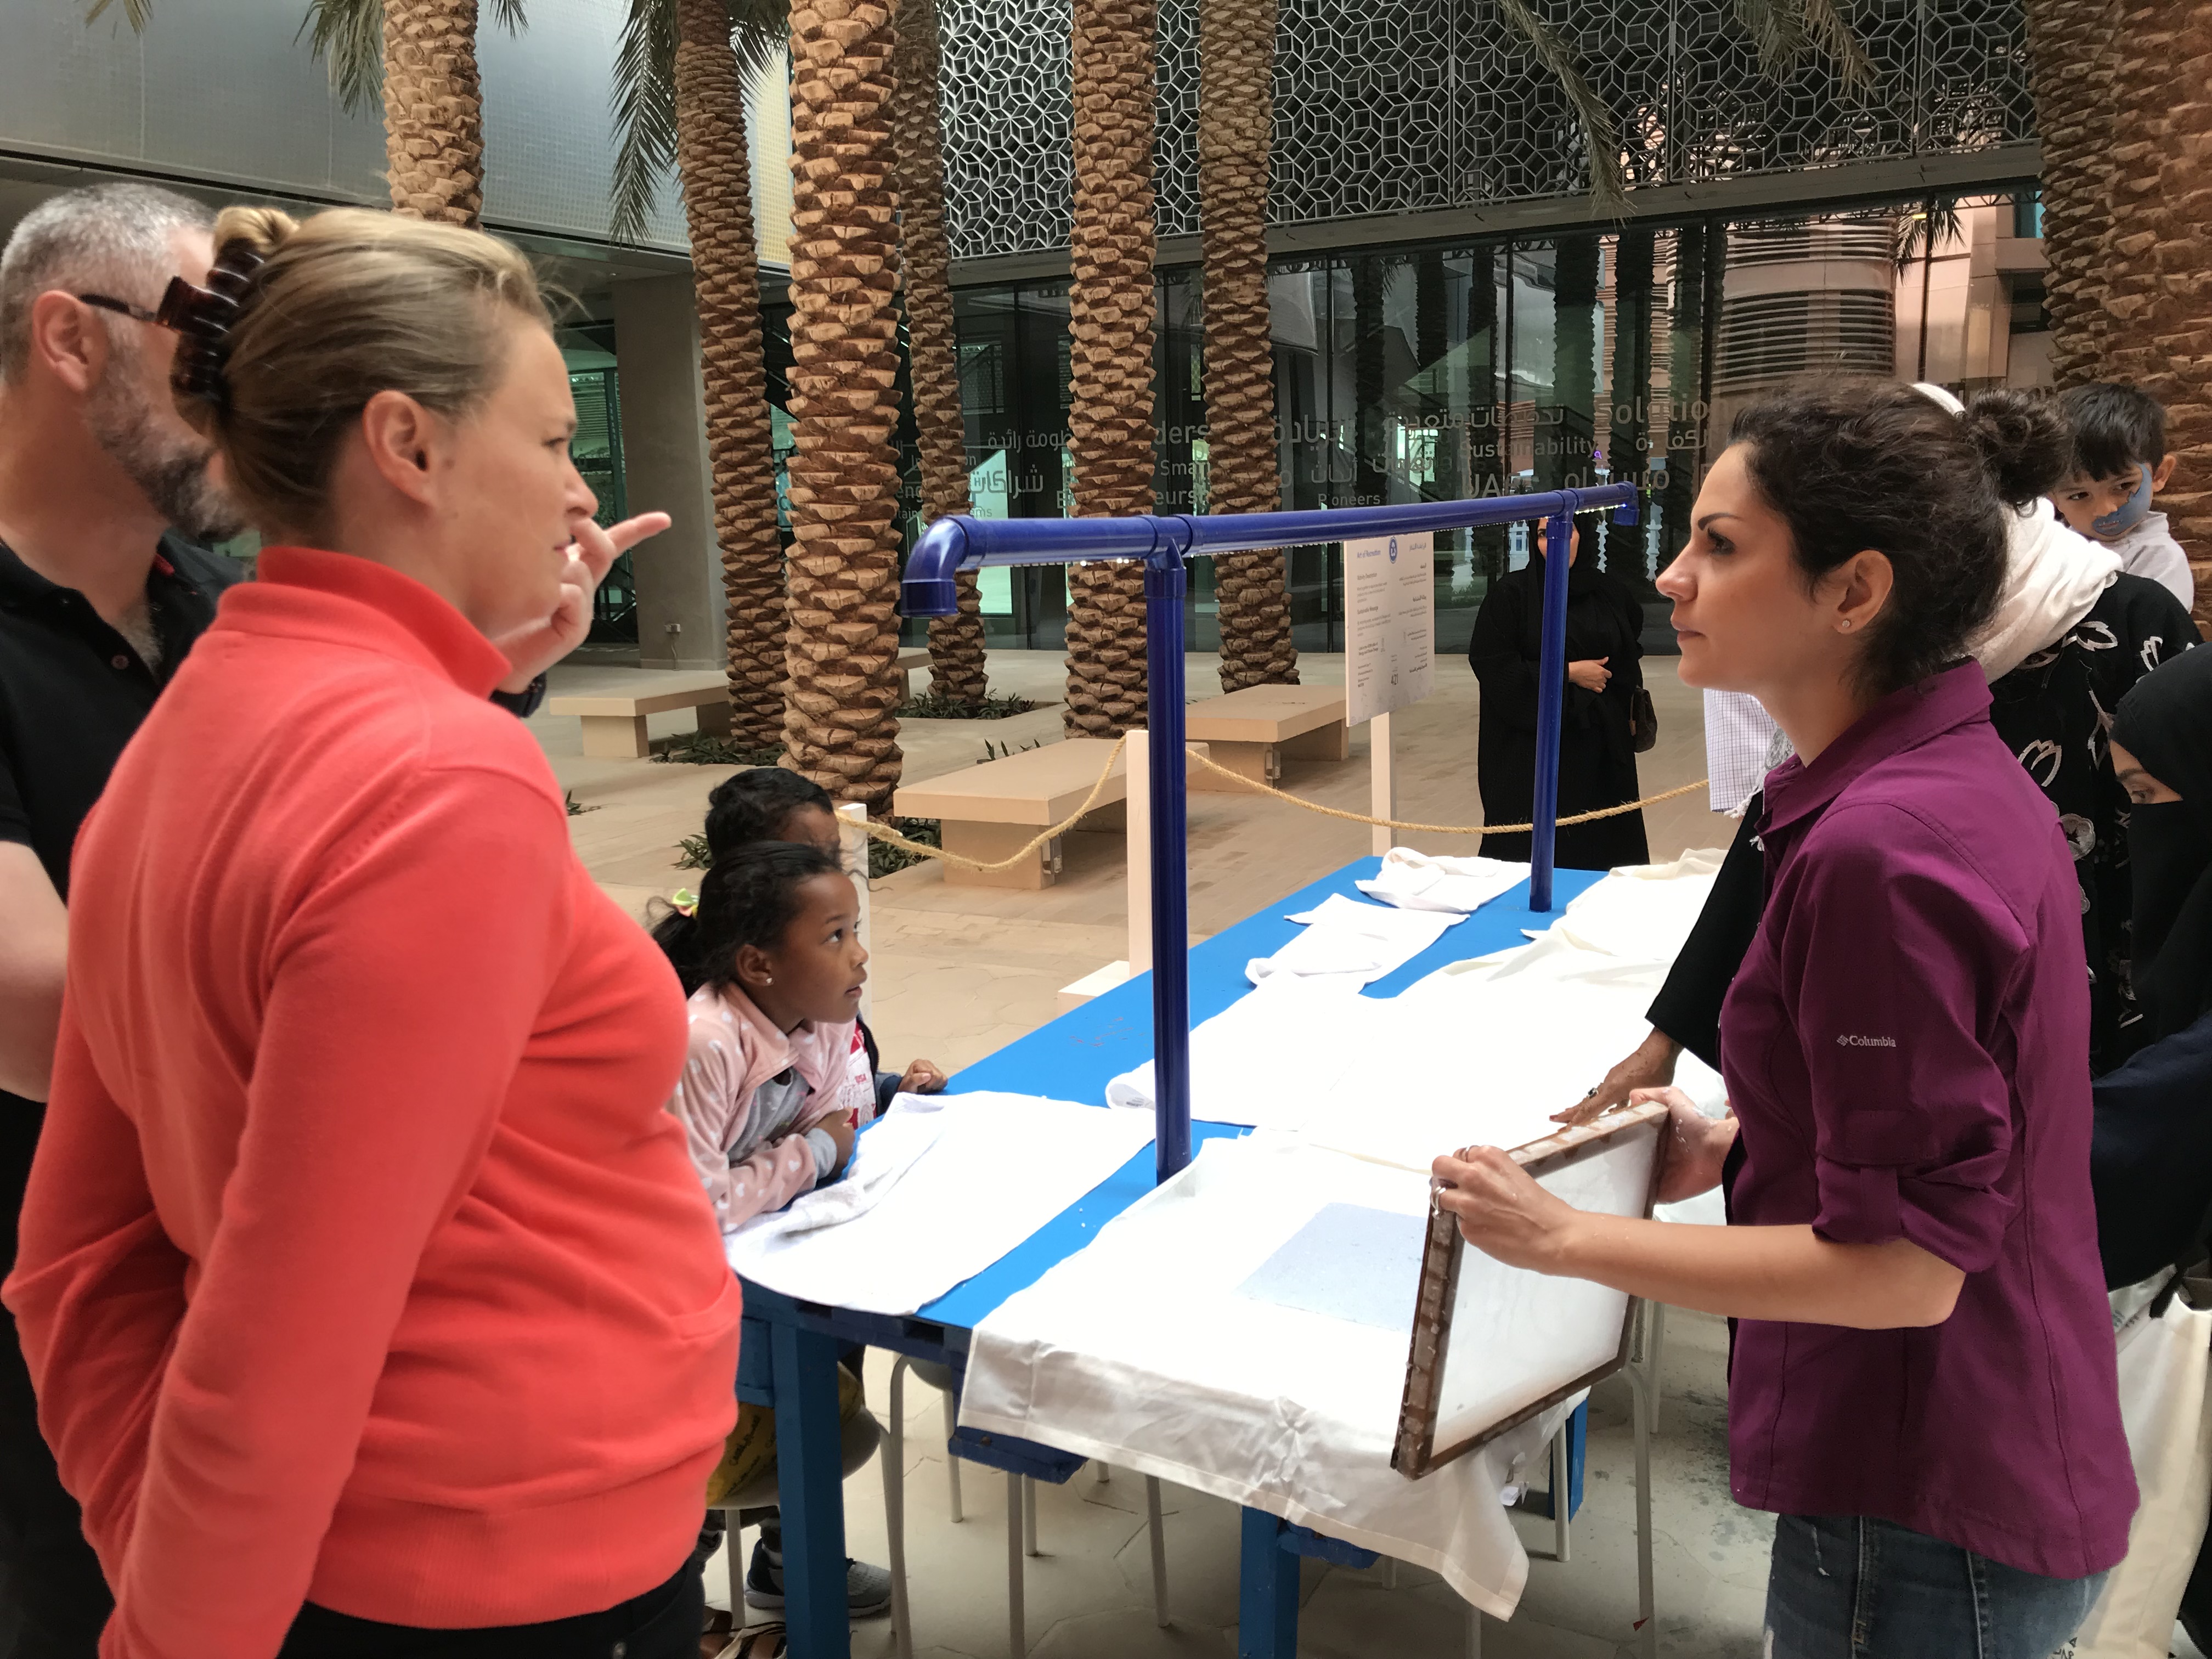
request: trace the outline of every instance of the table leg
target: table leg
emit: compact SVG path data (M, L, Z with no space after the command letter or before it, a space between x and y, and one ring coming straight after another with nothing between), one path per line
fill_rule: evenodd
M1663 1305L1644 1301L1638 1310L1636 1350L1626 1371L1632 1387L1635 1468L1639 1620L1636 1650L1642 1659L1656 1659L1656 1579L1653 1557L1650 1441L1656 1430L1660 1401L1657 1357L1663 1325Z
M778 1322L772 1327L772 1359L776 1413L778 1498L781 1516L787 1620L793 1659L850 1659L845 1555L836 1339Z
M1299 1559L1281 1547L1284 1522L1278 1517L1249 1507L1243 1510L1240 1584L1240 1619L1237 1659L1295 1659L1297 1644Z

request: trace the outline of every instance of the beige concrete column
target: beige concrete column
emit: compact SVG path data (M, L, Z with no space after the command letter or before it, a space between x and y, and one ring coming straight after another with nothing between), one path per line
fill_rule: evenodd
M679 274L617 282L613 292L627 500L633 513L658 509L672 514L672 527L634 551L641 665L649 668L717 669L726 660L720 558L715 543L700 364L698 325L690 276Z

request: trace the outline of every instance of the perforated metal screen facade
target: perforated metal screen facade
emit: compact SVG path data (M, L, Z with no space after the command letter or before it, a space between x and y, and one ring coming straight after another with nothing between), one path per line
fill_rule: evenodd
M1862 93L1847 93L1831 60L1808 46L1792 70L1768 77L1730 0L1533 0L1537 12L1577 52L1585 76L1613 112L1631 185L1705 181L1729 174L1803 170L1836 162L1978 149L2034 135L2021 12L2016 0L1863 0L1843 8L1872 63L1875 81ZM1289 224L1577 193L1588 185L1581 134L1557 82L1490 0L1284 0L1279 27L1272 217ZM1070 231L1068 0L946 0L944 9L948 211L955 257L973 258L1065 247ZM1164 236L1199 229L1194 136L1198 75L1195 0L1163 0L1160 9L1157 222Z

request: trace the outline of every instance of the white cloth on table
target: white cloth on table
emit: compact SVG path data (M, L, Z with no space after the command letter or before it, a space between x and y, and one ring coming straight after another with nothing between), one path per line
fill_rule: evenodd
M1645 1014L1668 970L1665 959L1617 956L1588 948L1557 930L1528 945L1445 967L1378 1006L1381 1012L1359 1035L1363 1060L1354 1080L1325 1060L1313 1069L1333 1085L1324 1109L1310 1109L1286 1126L1310 1144L1425 1174L1437 1156L1476 1144L1513 1147L1555 1131L1551 1115L1570 1107L1649 1033ZM1677 1082L1704 1109L1717 1114L1724 1091L1718 1075L1686 1054L1678 1065ZM1318 1029L1304 1039L1309 1053L1324 1048Z
M986 1316L975 1328L958 1420L966 1427L1022 1437L1195 1488L1439 1572L1457 1593L1496 1617L1510 1618L1526 1580L1527 1559L1500 1500L1503 1488L1522 1480L1572 1404L1558 1406L1417 1481L1389 1467L1406 1375L1421 1237L1430 1201L1426 1177L1263 1136L1205 1144L1194 1164L1104 1226L1094 1242ZM1295 1269L1296 1238L1312 1225L1344 1232L1346 1224L1373 1243L1334 1285Z
M1671 963L1687 938L1710 893L1726 854L1722 848L1690 849L1670 864L1620 866L1570 902L1559 920L1545 931L1528 930L1529 938L1563 934L1578 946L1629 959Z
M1385 854L1376 878L1355 882L1361 891L1378 901L1403 909L1453 911L1463 915L1498 897L1529 877L1529 864L1478 856L1449 857L1428 855L1407 848L1393 848Z
M1255 985L1279 975L1347 977L1357 987L1381 978L1434 945L1448 928L1464 919L1462 913L1404 910L1360 902L1342 894L1332 894L1313 909L1289 915L1286 919L1305 924L1303 932L1269 957L1249 961L1246 975Z
M1346 975L1309 977L1288 974L1274 975L1193 1030L1189 1048L1191 1115L1198 1121L1283 1128L1297 1127L1312 1112L1338 1099L1340 1080L1348 1070L1369 1062L1393 1006L1389 1000L1358 995L1359 981ZM1151 1109L1154 1103L1154 1069L1150 1060L1112 1079L1105 1093L1109 1105Z
M783 1211L757 1218L724 1238L726 1260L745 1279L794 1297L865 1312L910 1314L993 1264L1109 1176L1153 1139L1152 1115L998 1091L944 1096L900 1095L884 1117L858 1138L848 1181L804 1195Z

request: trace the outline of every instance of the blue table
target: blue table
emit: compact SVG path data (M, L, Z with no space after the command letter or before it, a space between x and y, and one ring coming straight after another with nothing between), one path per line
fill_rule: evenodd
M836 1365L839 1350L859 1342L948 1365L963 1375L973 1326L1091 1240L1097 1230L1153 1188L1155 1157L1149 1146L1006 1256L911 1316L884 1316L797 1300L746 1281L738 1397L775 1408L787 1609L793 1659L849 1659ZM1149 975L1139 975L959 1073L953 1089L1003 1091L1103 1105L1107 1083L1152 1057ZM1294 1659L1298 1555L1365 1563L1372 1554L1249 1509L1244 1514L1239 1659ZM1285 915L1312 908L1334 892L1361 899L1353 881L1375 875L1379 859L1358 860L1192 949L1188 965L1193 1024L1219 1012L1251 988L1243 971L1248 960L1273 954L1301 931ZM1525 943L1522 929L1547 927L1559 913L1530 913L1525 882L1444 933L1439 942L1364 993L1389 998L1444 965ZM1047 1446L963 1430L953 1444L963 1459L1035 1478L1064 1483L1085 1461ZM1554 901L1559 908L1597 880L1599 872L1559 871ZM1249 1133L1241 1126L1194 1122L1193 1143Z

